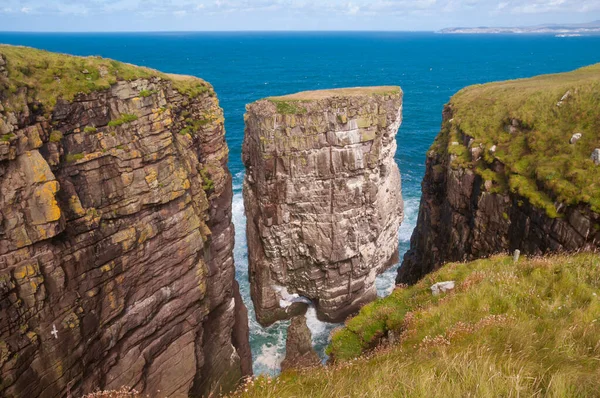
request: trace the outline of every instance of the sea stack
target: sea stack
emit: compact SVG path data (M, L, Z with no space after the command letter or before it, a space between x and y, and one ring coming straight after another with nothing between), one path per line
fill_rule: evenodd
M251 291L258 321L264 325L301 313L309 299L314 304L320 320L338 322L367 302L376 298L375 277L398 260L398 230L403 218L400 172L394 158L396 147L395 137L401 123L402 107L402 92L399 87L387 86L314 91L260 100L247 106L243 159L246 169L243 191L246 215Z

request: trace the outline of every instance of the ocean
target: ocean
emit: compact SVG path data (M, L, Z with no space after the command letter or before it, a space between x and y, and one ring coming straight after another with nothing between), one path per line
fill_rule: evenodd
M0 43L23 45L78 55L99 55L168 72L198 76L213 84L225 114L226 135L230 151L229 165L234 184L233 217L236 229L235 261L237 278L250 313L251 341L255 373L276 374L285 352L285 332L288 322L281 322L268 328L261 328L255 320L248 286L244 211L241 191L244 169L241 160L241 151L244 129L243 116L246 104L264 97L325 88L377 85L400 85L404 92L404 119L397 138L398 144L396 158L402 174L403 194L405 202L405 220L399 231L400 255L408 249L410 236L416 222L426 152L440 129L442 107L455 92L468 85L566 71L600 61L600 36L558 38L548 35L443 35L432 33L383 32L231 33L120 33L90 34L0 33ZM316 319L315 311L310 309L308 319L314 342L322 357L330 332L336 325L324 324ZM377 286L380 296L388 294L394 286L396 266L378 278Z

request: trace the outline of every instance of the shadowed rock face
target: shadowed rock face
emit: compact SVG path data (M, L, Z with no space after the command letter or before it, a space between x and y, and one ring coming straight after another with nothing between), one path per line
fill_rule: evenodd
M31 93L24 88L0 109L0 126L5 138L0 145L0 395L8 397L54 397L129 386L153 396L187 397L189 393L199 396L235 386L240 377L251 372L246 312L234 280L233 256L234 230L231 221L231 177L227 167L228 150L225 142L222 112L212 90L192 98L173 89L171 81L157 77L117 82L108 89L77 96L73 102L59 101L49 116L41 106L27 100ZM202 121L186 134L179 134L190 121Z
M398 238L397 231L403 217L403 204L400 189L400 172L394 160L396 148L395 136L401 123L402 93L398 87L378 87L308 92L258 101L247 107L243 160L247 170L244 187L251 290L258 321L264 325L301 313L303 304L290 303L289 297L302 296L314 301L320 320L339 321L376 296L375 276L397 261Z

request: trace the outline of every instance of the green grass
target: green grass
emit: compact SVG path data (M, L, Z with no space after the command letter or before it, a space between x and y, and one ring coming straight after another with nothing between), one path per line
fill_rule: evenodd
M581 203L587 204L596 212L600 212L600 167L595 166L590 159L592 151L600 145L600 63L568 73L540 76L533 78L471 86L460 91L450 100L454 121L443 126L441 135L450 135L461 132L474 138L476 145L484 144L484 159L478 163L491 164L496 158L506 166L505 185L526 198L536 206L546 209L547 214L552 217L558 216L555 201L570 205ZM468 155L456 159L459 167L475 163ZM449 145L452 139L446 139L443 145L437 145L437 149L452 151L460 150ZM568 144L573 133L583 133L582 139L574 145ZM571 95L560 106L556 105L569 90ZM497 149L493 155L489 150L494 144ZM517 122L516 128L510 128L513 120ZM486 167L479 167L480 172Z
M389 296L364 307L357 316L347 321L344 328L334 333L329 351L337 360L332 365L301 371L289 371L274 379L260 377L243 386L236 395L246 397L452 397L547 396L551 397L598 396L600 384L600 258L596 253L529 259L523 258L515 265L510 256L499 256L467 263L448 264L438 271L428 275L416 285L397 289ZM431 295L430 287L434 282L453 280L457 283L454 291L436 296ZM390 335L395 335L395 344L379 345Z
M292 115L301 114L305 114L308 110L302 105L302 101L298 100L278 100L270 99L270 101L276 105L277 113L282 114L288 114Z
M9 94L14 94L22 87L28 87L29 102L39 101L45 108L45 112L50 112L60 97L70 102L79 92L88 94L94 91L107 89L113 84L120 80L132 80L142 78L159 77L171 81L174 88L181 93L193 97L205 94L214 95L212 86L203 80L189 76L165 74L152 69L133 65L99 57L79 57L56 53L30 48L5 45L0 45L0 52L7 60L8 79L0 77L0 88L4 88ZM10 106L13 101L9 98L6 103Z
M132 122L138 119L138 116L133 114L122 114L120 118L112 120L108 123L108 126L111 127L121 126L121 125Z
M91 126L87 126L84 128L84 132L87 133L91 133L89 134L93 133L97 132L97 131L96 127Z

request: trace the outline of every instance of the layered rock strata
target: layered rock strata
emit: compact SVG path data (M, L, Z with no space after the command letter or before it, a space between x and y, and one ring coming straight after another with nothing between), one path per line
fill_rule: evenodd
M448 262L478 259L496 253L518 250L523 254L536 255L555 252L593 251L600 249L600 171L588 154L598 143L599 136L593 121L600 117L597 101L600 65L561 75L543 76L533 79L471 87L458 93L443 110L442 130L428 153L417 225L411 239L411 245L398 272L397 282L411 284ZM577 142L570 142L573 131L585 131Z
M241 377L251 372L246 313L235 282L233 257L234 229L231 220L232 179L227 168L228 149L224 138L223 115L211 86L197 78L172 76L99 58L80 58L0 45L0 101L0 299L0 395L6 397L57 397L128 386L153 396L185 397L207 395L234 387ZM79 84L87 93L69 92ZM46 81L34 81L40 76L51 76Z
M396 149L395 136L401 123L402 93L398 87L372 87L309 92L261 100L247 106L243 160L247 170L244 185L244 200L247 219L247 231L251 293L259 323L265 325L303 312L301 301L310 300L315 304L319 318L328 321L339 321L376 296L375 276L397 261L398 229L403 217L400 175L394 156Z

